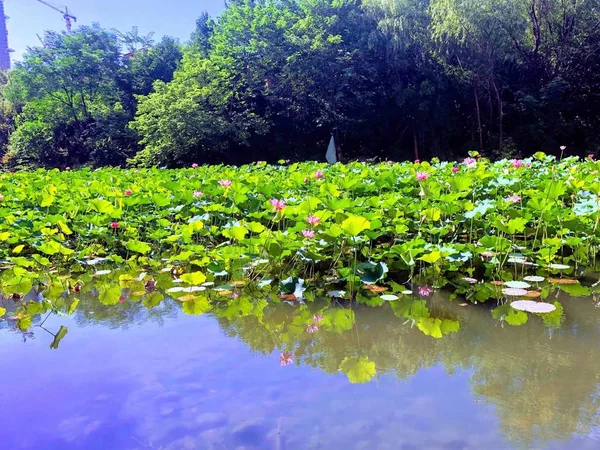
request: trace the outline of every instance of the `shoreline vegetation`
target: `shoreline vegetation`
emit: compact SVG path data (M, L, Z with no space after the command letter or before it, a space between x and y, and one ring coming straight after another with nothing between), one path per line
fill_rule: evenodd
M31 299L13 316L24 330L30 326L32 314L51 308L70 310L79 292L94 292L101 303L114 306L133 294L151 308L168 296L180 300L185 313L202 314L222 302L274 300L301 304L321 297L344 303L377 306L387 303L435 339L458 330L460 324L450 317L432 317L425 301L441 288L451 293L450 299L464 304L495 304L492 315L514 326L526 323L529 313L560 324L563 309L554 296L559 290L571 296L597 299L600 239L600 163L593 158L566 157L561 160L538 152L533 158L491 161L474 153L460 162L422 161L411 163L350 164L286 163L271 166L263 162L240 167L192 165L189 169L104 169L19 171L0 175L0 249L3 261L0 285L6 299ZM112 273L119 275L118 282L109 282Z

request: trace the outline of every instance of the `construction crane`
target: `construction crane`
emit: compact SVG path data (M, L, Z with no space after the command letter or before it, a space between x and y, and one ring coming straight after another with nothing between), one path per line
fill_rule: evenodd
M72 28L72 22L77 22L77 18L71 14L66 6L64 7L64 11L59 8L56 6L43 0L36 0L39 2L49 7L62 14L66 24L67 32L71 34Z

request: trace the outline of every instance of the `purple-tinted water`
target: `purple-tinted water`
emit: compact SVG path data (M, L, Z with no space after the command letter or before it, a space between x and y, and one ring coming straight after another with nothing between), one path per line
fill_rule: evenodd
M0 330L0 448L5 450L138 449L420 449L599 448L597 418L600 355L597 338L600 328L592 306L569 318L562 329L550 333L538 322L519 327L504 327L478 312L465 312L459 333L436 340L405 324L384 308L357 310L355 331L304 336L314 344L299 351L294 365L279 366L280 349L274 349L272 340L277 331L251 317L228 320L207 316L188 316L171 307L151 318L135 315L115 321L81 313L73 317L51 316L43 326L52 331L65 324L70 331L56 351L48 349L53 337L37 326L32 329L35 337L27 339L7 326ZM349 349L376 362L377 374L369 384L351 384L336 368ZM293 308L284 304L276 314L293 315Z

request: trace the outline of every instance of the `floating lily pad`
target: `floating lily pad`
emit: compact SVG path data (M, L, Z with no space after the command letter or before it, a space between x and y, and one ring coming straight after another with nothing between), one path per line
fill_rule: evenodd
M368 284L370 285L366 285L362 286L362 289L370 291L375 293L384 292L388 290L389 290L389 288L385 286L381 286L372 284Z
M514 309L521 311L539 314L550 313L556 310L556 306L552 304L542 302L538 302L530 300L519 300L514 302L509 305Z
M187 292L198 292L205 291L207 288L204 286L189 286L191 287L186 287L184 290Z
M346 291L340 290L331 290L333 291L328 291L327 294L328 297L337 298L343 298L346 293Z
M105 275L112 273L112 270L111 270L105 269L107 270L101 270L97 271L92 275L96 276L100 276Z
M387 301L394 301L399 299L400 298L396 295L392 294L388 294L380 296L381 299Z
M528 283L521 281L509 281L504 283L505 286L509 288L523 289L527 289L531 287L532 286Z
M571 268L571 266L563 264L550 264L547 266L549 269L560 270L566 270Z
M186 291L186 288L181 286L176 286L171 288L170 288L165 291L167 293L175 293L182 292Z
M575 279L563 278L549 278L548 280L549 282L554 284L569 285L579 284L579 281Z
M528 291L526 295L526 297L531 298L537 298L541 297L541 292L537 291Z
M523 296L527 295L527 290L519 288L504 288L503 290L502 288L502 293L507 296L514 296L516 297Z
M546 279L545 278L540 276L525 276L523 279L526 281L533 282L537 283L542 282Z

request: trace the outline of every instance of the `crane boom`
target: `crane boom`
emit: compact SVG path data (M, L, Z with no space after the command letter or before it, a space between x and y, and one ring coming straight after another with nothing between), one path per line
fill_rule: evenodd
M43 0L36 0L39 2L45 5L62 14L64 19L66 23L67 31L70 33L72 29L72 21L77 22L77 18L69 13L69 11L67 7L66 6L64 11L57 7Z

